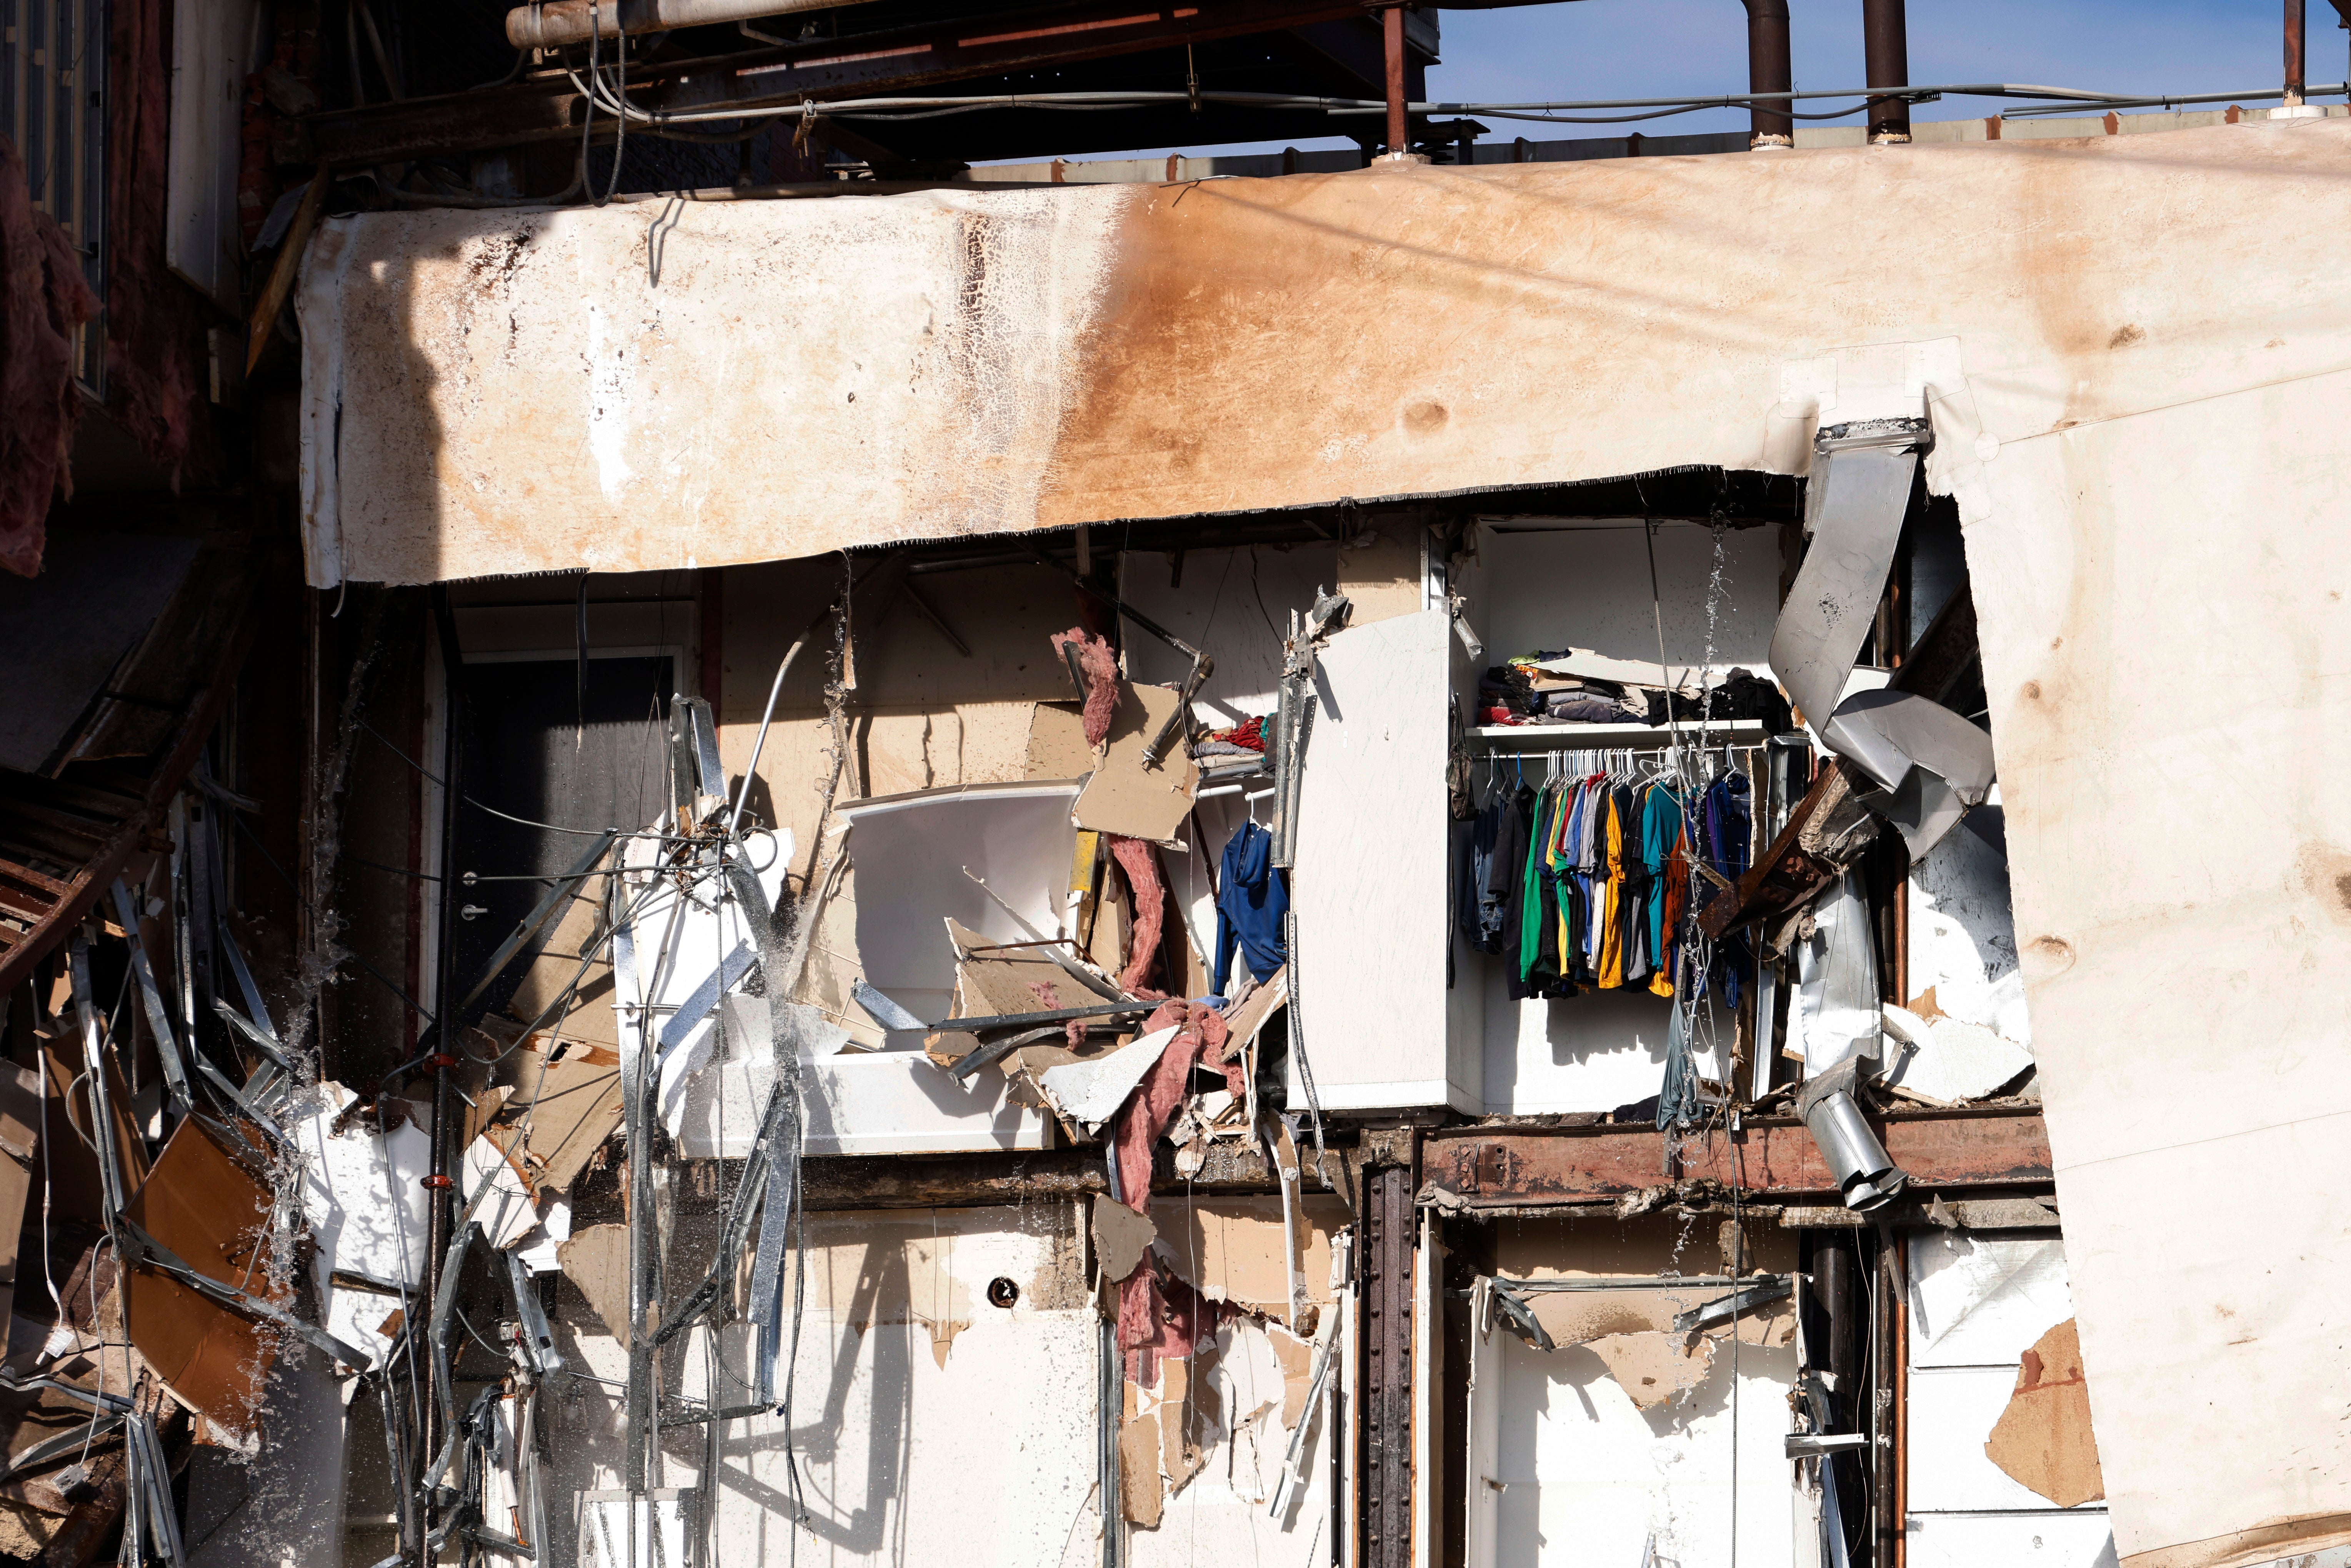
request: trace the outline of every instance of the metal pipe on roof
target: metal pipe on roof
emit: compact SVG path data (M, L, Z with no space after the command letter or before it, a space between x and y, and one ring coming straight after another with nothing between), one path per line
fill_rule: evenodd
M1789 14L1786 0L1744 0L1748 19L1750 91L1758 94L1782 94L1793 89ZM1768 108L1761 101L1750 106L1750 151L1768 147L1792 147L1793 122L1783 99Z
M1382 12L1384 55L1387 152L1393 156L1408 152L1404 14L1402 5L1394 5Z
M1907 22L1904 0L1863 0L1866 81L1871 89L1907 87ZM1868 106L1868 134L1873 144L1907 143L1912 139L1908 99L1899 97L1872 97Z
M2283 0L2283 55L2284 75L2283 106L2290 108L2300 106L2304 102L2305 71L2305 0Z
M506 37L515 48L549 48L585 42L593 34L606 38L716 24L731 24L804 11L834 8L844 0L549 0L511 8L506 21Z

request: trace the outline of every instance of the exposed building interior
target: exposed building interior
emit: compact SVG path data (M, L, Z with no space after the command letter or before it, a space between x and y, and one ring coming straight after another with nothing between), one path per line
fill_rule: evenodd
M2351 315L2325 238L2351 210L2346 85L2309 82L2303 0L2287 0L2276 87L2185 96L1912 79L1901 0L1859 6L1865 79L1834 92L1798 77L1782 0L1729 12L1749 73L1718 93L1489 104L1438 98L1452 5L540 0L459 15L409 0L9 0L0 78L0 1563L247 1568L455 1564L1809 1568L2337 1568L2351 1562L2340 965L2351 953L2343 497Z

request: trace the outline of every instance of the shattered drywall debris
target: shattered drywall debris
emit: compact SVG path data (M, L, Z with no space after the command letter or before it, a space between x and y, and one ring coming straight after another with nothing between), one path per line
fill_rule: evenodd
M1157 1412L1128 1417L1120 1427L1118 1448L1121 1512L1126 1521L1149 1530L1157 1528L1162 1519L1166 1486L1161 1472L1162 1443Z
M1986 1456L2012 1479L2064 1509L2105 1497L2075 1321L2070 1319L2049 1329L2023 1355L2014 1392L1983 1447Z
M567 1194L593 1155L619 1127L623 1113L618 1048L580 1040L559 1042L550 1037L536 1037L516 1055L516 1080L507 1104L520 1114L520 1139L507 1139L509 1152L517 1153L539 1193Z
M1714 1365L1714 1343L1708 1337L1643 1333L1603 1335L1586 1342L1584 1346L1601 1358L1610 1374L1639 1409L1651 1409L1681 1396L1708 1378Z
M481 1228L483 1236L493 1249L503 1249L523 1239L538 1222L533 1185L505 1144L521 1142L518 1132L495 1128L465 1145L461 1187L465 1209Z
M2033 1066L2030 1049L1983 1026L1947 1017L1926 1018L1889 1002L1882 1009L1886 1035L1897 1045L1878 1081L1889 1087L1946 1104L1991 1096Z
M1091 1207L1093 1244L1102 1277L1112 1281L1123 1280L1132 1274L1158 1234L1148 1216L1106 1197L1096 1197Z
M1108 1055L1050 1068L1038 1080L1039 1087L1058 1113L1092 1131L1113 1119L1126 1104L1179 1034L1178 1027L1171 1024L1145 1034Z

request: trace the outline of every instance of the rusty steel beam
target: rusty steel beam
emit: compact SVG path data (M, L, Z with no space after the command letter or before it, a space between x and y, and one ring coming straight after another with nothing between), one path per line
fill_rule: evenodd
M783 113L804 103L914 92L954 82L1288 28L1365 14L1364 0L1210 0L1158 8L1098 0L1094 4L1031 8L944 27L932 24L631 69L630 102L650 112ZM584 120L583 100L566 75L549 72L505 88L323 112L302 121L305 133L275 150L279 162L326 162L340 169L576 137Z
M1427 1186L1471 1208L1606 1202L1658 1186L1706 1182L1738 1187L1754 1200L1834 1197L1838 1186L1804 1126L1791 1119L1750 1120L1740 1135L1715 1130L1670 1146L1656 1129L1636 1124L1561 1128L1462 1127L1430 1134L1422 1151ZM2049 1145L2038 1112L2005 1110L1899 1113L1869 1118L1894 1159L1910 1176L1912 1188L2045 1186L2053 1179Z
M1358 1382L1362 1416L1356 1437L1359 1448L1360 1568L1411 1568L1415 1556L1412 1534L1413 1363L1416 1214L1408 1168L1392 1166L1365 1173L1363 1189Z

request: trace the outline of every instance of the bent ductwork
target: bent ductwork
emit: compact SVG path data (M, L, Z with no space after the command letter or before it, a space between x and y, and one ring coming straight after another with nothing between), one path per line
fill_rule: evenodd
M1860 1212L1878 1207L1907 1185L1907 1176L1898 1169L1863 1116L1855 1097L1864 1064L1882 1054L1882 1016L1868 907L1858 875L1849 870L1809 917L1809 927L1797 954L1799 978L1796 1005L1801 1011L1807 1076L1796 1105L1847 1206Z
M549 48L585 42L593 35L606 38L714 24L727 24L810 10L837 8L842 0L600 0L591 7L589 0L549 0L545 4L514 6L505 22L507 40L516 48Z
M1797 1107L1848 1207L1864 1213L1882 1207L1907 1186L1907 1175L1896 1166L1864 1117L1853 1092L1858 1084L1860 1058L1854 1058L1807 1080L1798 1097Z
M1769 658L1772 671L1828 748L1853 765L1857 799L1902 834L1914 861L1923 856L1966 811L1984 800L1995 777L1991 736L1961 716L1917 694L1882 690L1844 695L1844 685L1865 640L1894 561L1918 461L1934 441L1924 415L1855 422L1822 428L1816 435L1806 508L1811 544L1774 630Z

